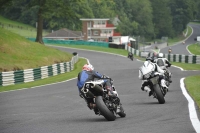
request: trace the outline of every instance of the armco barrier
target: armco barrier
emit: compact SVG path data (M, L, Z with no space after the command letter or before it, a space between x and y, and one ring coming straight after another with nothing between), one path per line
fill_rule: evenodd
M33 81L40 79L48 78L48 77L57 75L63 73L69 72L74 69L74 65L78 60L78 55L74 56L73 56L71 61L69 62L60 63L58 64L54 64L50 66L44 66L39 68L31 69L21 70L17 71L3 72L0 73L0 86L4 86L13 85L19 83L25 83Z
M200 64L200 56L194 55L188 55L172 54L164 54L164 57L168 59L169 61L174 62L186 63L195 64ZM129 46L126 46L125 49L126 50L129 52L133 53L133 54L138 56L141 57L145 57L147 56L146 52L142 52L138 50L136 50L133 48ZM153 53L152 52L150 56L152 56Z

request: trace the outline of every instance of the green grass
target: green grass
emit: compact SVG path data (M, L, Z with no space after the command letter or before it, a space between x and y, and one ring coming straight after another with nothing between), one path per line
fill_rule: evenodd
M66 53L50 47L34 42L32 42L23 37L4 29L0 28L0 72L5 71L22 70L32 68L37 68L43 66L50 65L63 62L67 62L71 60L72 56L72 54Z
M189 93L197 104L200 109L200 81L199 83L200 79L200 75L197 76L191 76L186 78L185 81L186 87Z
M3 25L4 24L8 25L9 24L13 26L18 26L26 28L30 28L35 29L35 28L29 25L21 23L22 22L13 21L2 16L0 16L0 21Z
M36 38L36 35L37 31L35 27L25 24L7 19L2 16L0 16L0 27L15 33L22 36L27 37L32 37ZM45 30L43 30L43 35L45 35L49 33Z
M195 24L200 24L200 21L196 22L189 22Z
M185 63L173 62L171 62L173 66L174 65L182 68L185 70L200 70L200 64L193 64L187 63L189 64Z
M196 55L200 55L200 43L195 43L197 44L193 44L188 46L188 50L193 54Z

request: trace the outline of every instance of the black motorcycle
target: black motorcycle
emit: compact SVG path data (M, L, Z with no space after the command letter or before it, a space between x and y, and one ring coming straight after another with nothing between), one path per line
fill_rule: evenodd
M98 80L86 82L82 90L81 90L84 94L85 96L89 98L93 98L97 108L99 111L100 112L99 115L103 115L108 121L113 121L115 120L117 115L119 115L121 117L125 117L126 115L125 111L124 110L120 101L119 97L115 96L110 96L107 89L105 89L105 85L102 83L104 83L103 79L99 80ZM115 88L113 84L113 80L111 78L113 90L115 90ZM120 111L117 113L116 114L118 108Z
M127 57L133 61L134 57L132 53L130 52L129 52Z

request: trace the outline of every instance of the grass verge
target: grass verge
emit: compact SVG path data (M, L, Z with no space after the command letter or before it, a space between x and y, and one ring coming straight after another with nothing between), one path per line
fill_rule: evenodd
M187 89L189 93L197 104L200 109L200 81L199 83L200 79L200 75L197 76L191 76L186 78L184 82L185 82L186 86Z
M188 46L188 50L193 54L196 55L200 55L200 43L195 43L197 44L193 44Z
M171 62L173 66L174 65L182 68L185 70L200 70L200 64L191 64L187 63L189 64L185 63L173 62Z
M25 24L24 24L20 22L14 21L6 18L0 15L0 27L3 27L5 29L15 33L22 36L27 37L34 37L34 38L36 37L37 29L35 27ZM45 30L43 30L43 35L47 35L49 33Z
M0 28L0 72L13 71L17 70L21 70L33 68L38 68L42 66L46 66L56 64L56 63L67 62L71 60L72 56L72 54L67 53L38 43L34 42L32 42L23 37L4 29Z

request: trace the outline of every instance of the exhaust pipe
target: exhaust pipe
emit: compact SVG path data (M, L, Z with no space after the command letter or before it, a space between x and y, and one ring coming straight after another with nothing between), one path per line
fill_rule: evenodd
M103 92L102 87L98 86L100 85L96 85L92 87L94 88L93 89L98 92L101 93Z
M89 98L93 98L94 96L92 92L90 91L88 90L90 89L83 89L83 91L82 91L85 95L85 96Z

